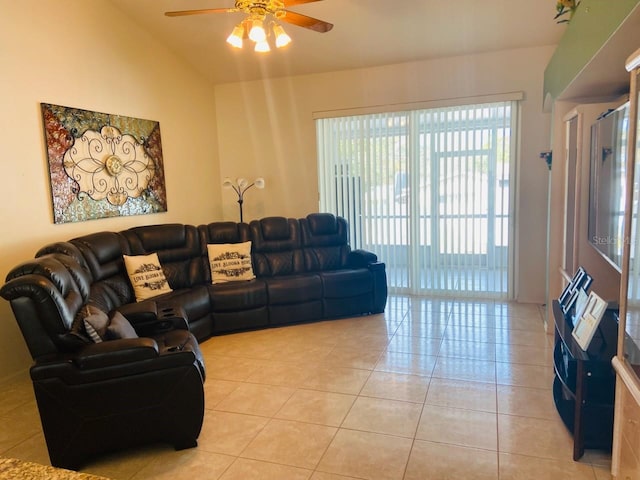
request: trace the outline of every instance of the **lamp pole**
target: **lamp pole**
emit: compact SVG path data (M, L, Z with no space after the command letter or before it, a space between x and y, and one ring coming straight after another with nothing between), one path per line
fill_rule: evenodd
M243 223L243 200L242 196L239 196L238 202L239 206L240 218L240 223Z

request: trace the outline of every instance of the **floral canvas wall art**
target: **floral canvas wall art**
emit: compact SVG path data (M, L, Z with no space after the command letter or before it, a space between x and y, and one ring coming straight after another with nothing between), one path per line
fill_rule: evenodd
M41 107L43 118L52 196L54 223L76 222L118 216L137 215L164 212L167 207L161 139L159 122L42 103Z

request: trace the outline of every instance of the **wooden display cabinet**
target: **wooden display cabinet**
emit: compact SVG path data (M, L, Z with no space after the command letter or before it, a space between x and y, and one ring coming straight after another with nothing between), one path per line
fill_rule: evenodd
M640 48L628 60L626 66L630 74L630 105L629 126L627 139L625 221L624 229L625 235L620 296L620 330L618 338L618 351L613 363L617 376L612 473L615 479L633 480L640 479L640 381L640 355L638 347L640 343L640 270L638 262L640 258L640 226L638 219L640 211L640 136L637 132L640 128L640 87Z

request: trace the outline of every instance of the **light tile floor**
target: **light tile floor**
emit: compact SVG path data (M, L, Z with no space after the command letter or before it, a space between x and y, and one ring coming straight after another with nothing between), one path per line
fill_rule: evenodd
M552 337L544 333L541 307L533 305L391 296L385 314L261 330L212 338L201 344L207 367L205 419L197 448L177 452L163 444L97 457L85 465L82 471L121 480L194 478L208 480L299 480L564 479L609 480L610 454L589 449L581 461L572 462L572 439L559 418L552 401ZM0 393L0 455L49 464L30 383L26 376L4 385Z

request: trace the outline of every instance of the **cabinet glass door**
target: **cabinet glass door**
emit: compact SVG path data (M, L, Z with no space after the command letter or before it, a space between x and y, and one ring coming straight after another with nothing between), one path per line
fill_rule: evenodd
M638 132L640 128L639 110L640 92L638 86L640 71L640 54L636 59L636 65L631 74L631 91L630 114L634 118L630 118L628 158L627 166L633 166L633 176L632 193L626 197L631 199L630 218L626 219L627 232L625 240L628 244L627 264L623 271L623 276L626 275L627 283L627 290L626 299L621 299L621 322L622 324L620 330L625 335L619 341L623 350L625 359L636 374L640 378L640 225L638 221L640 201L640 136ZM626 312L622 309L626 306Z

